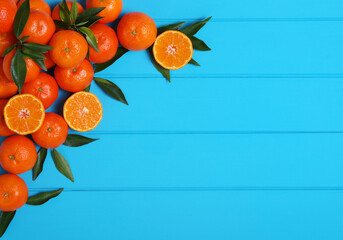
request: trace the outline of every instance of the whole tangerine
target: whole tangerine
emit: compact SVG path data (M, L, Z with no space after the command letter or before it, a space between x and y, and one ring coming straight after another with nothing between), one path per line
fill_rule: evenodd
M76 92L84 90L84 89L90 85L93 79L94 75L94 71L92 65L89 61L85 59L76 67L68 68L63 68L56 66L54 74L55 74L55 78L59 86L63 89L70 92Z
M89 47L89 60L94 63L103 63L107 61L108 61L114 57L117 51L118 47L118 40L114 30L110 27L104 24L100 23L96 23L90 27L90 29L93 33L97 41L99 52L98 52L91 47Z
M88 50L88 44L82 35L74 31L70 30L62 30L55 33L51 40L49 45L54 49L49 51L50 56L53 62L54 62L60 67L65 68L69 68L74 67L80 64L86 57Z
M23 88L22 89L22 93L28 93L33 95L40 99L43 104L45 109L47 109L57 100L59 88L54 78L48 74L46 73L41 72L36 79L30 82L24 84Z
M120 21L117 28L117 33L119 41L123 46L125 48L134 51L139 51L144 50L150 47L154 42L156 38L157 34L157 28L155 23L153 19L144 13L138 12L132 12L125 15Z
M0 210L5 212L14 211L20 208L27 202L28 196L28 188L26 184L23 179L22 180L19 176L12 174L4 174L0 176Z
M24 136L15 135L8 138L3 141L0 147L0 163L4 170L14 174L20 174L28 171L32 169L36 163L37 157L37 153L36 148L34 144L31 140Z
M32 134L32 136L35 142L42 147L50 149L54 149L58 147L64 143L65 142L68 135L68 131L69 129L67 124L63 117L57 114L49 112L50 113L46 113L45 119L41 128L36 132Z

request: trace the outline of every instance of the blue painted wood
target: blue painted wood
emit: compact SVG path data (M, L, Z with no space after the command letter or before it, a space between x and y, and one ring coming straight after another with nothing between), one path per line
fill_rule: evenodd
M58 149L69 161L75 177L75 184L59 174L55 168L51 157L47 158L44 171L40 177L32 184L31 179L31 173L24 174L25 179L29 184L30 188L57 188L61 186L71 189L93 189L136 188L202 188L238 188L242 187L275 188L279 187L286 188L336 187L343 186L343 180L342 176L343 164L341 160L343 139L342 134L199 134L176 134L168 135L162 134L148 135L144 134L110 135L90 135L101 140L86 147L78 148L61 147Z
M67 192L60 195L58 199L53 200L42 207L25 207L19 211L7 234L7 239L48 239L53 240L68 239L123 239L128 240L147 239L166 240L177 239L181 240L196 239L228 239L249 240L253 239L274 240L302 240L306 239L317 240L327 239L334 240L341 240L343 236L342 229L343 225L342 210L343 192L319 191L235 191L230 192L214 191L207 192L197 191L168 192L142 191L134 192Z
M239 78L199 78L173 79L170 85L163 79L146 78L142 79L133 78L108 78L115 82L124 91L130 106L118 103L107 96L93 83L91 91L99 96L104 108L104 117L98 128L92 132L98 133L109 132L113 133L158 132L235 132L240 131L244 132L269 131L343 131L343 115L339 107L343 105L343 81L339 78L249 78L245 79ZM61 111L64 99L61 95L61 99L51 110Z
M172 74L172 84L167 84L151 65L145 52L128 53L111 68L97 75L112 80L122 88L129 102L129 107L115 102L93 85L91 91L98 95L104 106L104 119L96 130L85 135L102 139L86 147L76 149L62 147L58 149L70 162L76 181L73 185L56 171L49 155L42 174L35 183L31 181L31 173L22 174L32 194L65 186L66 191L57 198L41 207L26 206L19 210L4 239L124 239L174 240L193 239L281 240L286 239L337 240L343 237L342 202L343 198L342 127L343 117L341 113L343 85L342 78L343 2L339 0L245 0L190 1L124 0L124 13L131 11L142 11L152 16L159 26L183 20L191 21L213 15L213 19L198 35L213 48L213 52L196 52L194 58L202 64L201 68L189 66ZM68 94L61 92L60 98L52 109L61 112L61 105ZM48 0L52 7L60 1Z
M336 75L343 76L341 66L343 51L340 46L343 39L343 21L331 21L279 21L277 22L210 22L196 35L207 43L214 50L210 53L195 51L194 58L203 66L199 67L189 66L177 71L173 71L173 76L185 78L195 76L209 77L214 76L259 76L299 76ZM100 74L113 76L155 77L160 76L146 58L146 52L131 52L118 61L116 65ZM135 66L133 70L128 73L126 70L127 65Z

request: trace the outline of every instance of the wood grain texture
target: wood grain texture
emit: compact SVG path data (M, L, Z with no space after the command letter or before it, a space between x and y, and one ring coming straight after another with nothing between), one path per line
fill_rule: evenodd
M256 239L273 240L277 239L284 240L302 240L306 239L319 240L325 239L336 240L342 239L343 215L341 204L343 200L343 192L311 191L241 191L225 192L219 191L205 192L193 191L173 192L138 191L134 192L64 192L57 198L40 207L29 206L22 209L17 215L7 234L7 239L44 239L48 236L50 240L71 239L123 239L127 240L148 239L168 240L173 239L232 239L247 240Z
M153 17L159 26L184 20L191 22L213 15L213 19L197 36L205 41L213 50L209 52L195 52L194 58L203 66L190 66L172 73L172 83L168 84L152 66L146 52L130 52L111 67L96 75L113 81L122 89L130 105L126 106L110 99L93 83L91 89L100 99L104 108L104 119L96 130L84 135L101 140L80 148L70 148L63 146L58 149L70 163L75 179L74 185L56 170L49 154L43 172L35 182L31 182L31 172L21 175L28 184L31 195L41 191L65 187L65 192L42 207L26 206L19 210L4 239L33 239L37 240L56 239L185 240L193 239L204 240L223 239L246 240L339 240L343 238L343 207L342 149L343 139L343 115L341 110L343 102L343 61L343 0L242 0L190 1L124 0L123 14L132 11L142 11ZM69 94L61 90L59 99L49 111L61 112L63 103ZM60 1L49 0L52 7Z

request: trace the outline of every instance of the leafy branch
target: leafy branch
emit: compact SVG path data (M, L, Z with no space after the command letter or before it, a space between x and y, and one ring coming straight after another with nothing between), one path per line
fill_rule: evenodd
M65 0L63 0L59 7L60 20L54 20L56 27L61 29L68 30L72 30L77 32L84 36L89 45L95 50L99 52L97 41L93 33L89 27L96 23L99 20L103 18L98 16L97 16L101 11L105 9L104 7L91 8L87 9L78 15L77 2L78 1L74 0L71 9L69 10L68 6Z
M28 20L30 12L30 0L25 0L18 10L15 16L13 28L14 28L14 33L18 41L18 42L11 46L6 49L2 57L4 57L9 53L16 49L16 51L12 59L11 64L11 75L15 84L18 88L20 94L26 77L27 71L25 59L31 59L39 65L39 67L46 71L47 71L44 61L47 58L43 55L53 48L49 46L35 43L27 43L29 36L25 36L21 37L22 34Z

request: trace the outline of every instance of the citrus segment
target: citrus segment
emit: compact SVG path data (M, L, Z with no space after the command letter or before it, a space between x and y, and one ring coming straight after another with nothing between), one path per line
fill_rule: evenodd
M170 30L165 32L158 36L153 47L153 54L156 61L164 68L172 70L176 70L181 68L187 65L192 58L193 54L193 46L191 41L186 35L179 31Z
M68 98L64 105L63 112L64 118L69 126L71 128L77 131L84 132L92 130L99 124L101 120L103 115L103 111L101 103L97 97L94 94L86 92L79 92L74 94Z
M4 115L6 124L9 129L16 133L20 135L25 135L33 133L37 131L41 126L44 120L45 116L45 112L44 107L41 101L36 97L30 94L20 94L22 95L17 95L11 98L6 105L4 109Z

